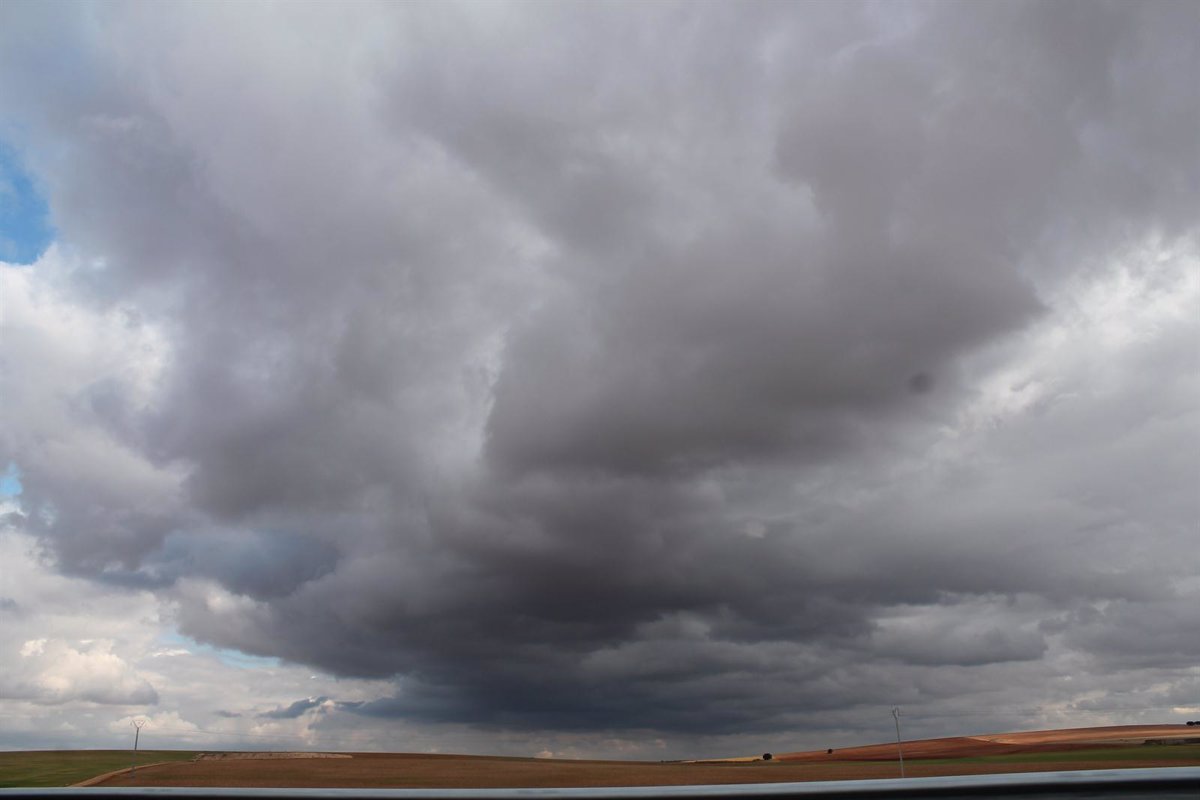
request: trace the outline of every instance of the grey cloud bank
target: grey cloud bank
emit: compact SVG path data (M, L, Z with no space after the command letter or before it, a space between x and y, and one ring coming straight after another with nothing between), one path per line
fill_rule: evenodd
M1193 3L992 3L988 4L323 5L265 6L8 3L0 14L0 135L19 149L44 188L60 241L32 268L5 267L5 398L0 458L21 468L19 533L43 547L47 569L111 592L148 591L161 605L161 624L203 642L363 681L355 693L212 701L187 719L308 720L318 732L364 720L489 732L614 735L740 744L740 733L823 747L825 738L870 736L881 706L920 708L915 732L1194 718L1200 698L1200 558L1197 554L1200 131L1200 12ZM108 686L80 691L83 701L137 707L164 686L115 668ZM2 656L34 676L0 697L27 700L43 675L17 644Z

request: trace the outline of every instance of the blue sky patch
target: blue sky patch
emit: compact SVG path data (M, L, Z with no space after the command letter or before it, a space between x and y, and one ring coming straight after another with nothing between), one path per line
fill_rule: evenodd
M212 655L228 666L241 669L266 669L279 667L281 663L278 658L256 656L236 650L221 648L198 642L190 637L181 634L175 630L163 633L158 636L158 640L163 646L184 649L196 655Z
M10 147L0 141L0 261L21 264L32 264L43 254L54 238L54 230L50 223L49 209L46 201L25 169L17 153Z
M21 482L21 474L17 465L13 462L9 462L8 466L0 476L0 498L19 497L24 489Z

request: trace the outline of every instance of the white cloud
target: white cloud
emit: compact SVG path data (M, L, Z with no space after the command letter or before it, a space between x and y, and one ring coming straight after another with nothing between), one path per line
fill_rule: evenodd
M153 686L129 664L113 652L114 642L104 640L71 642L51 639L40 639L26 643L21 649L19 660L9 662L9 671L0 684L0 697L50 704L80 701L110 705L136 705L157 703L158 696Z

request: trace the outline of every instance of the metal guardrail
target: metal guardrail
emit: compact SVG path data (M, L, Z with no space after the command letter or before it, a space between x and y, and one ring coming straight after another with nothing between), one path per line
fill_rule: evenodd
M98 800L742 800L914 800L925 797L940 800L977 800L981 798L1007 798L1031 800L1200 800L1200 767L1020 773L879 780L686 786L575 788L476 789L324 789L188 788L162 787L28 788L0 789L0 800L79 800L84 796Z

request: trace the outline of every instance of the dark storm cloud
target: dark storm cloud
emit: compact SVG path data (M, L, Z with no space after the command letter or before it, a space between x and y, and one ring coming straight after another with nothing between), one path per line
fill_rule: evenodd
M1079 618L1067 635L1074 646L1092 654L1104 667L1131 669L1162 667L1186 668L1200 662L1200 613L1190 598L1171 598L1160 602L1140 604L1121 601Z
M257 717L265 719L296 719L314 708L318 708L328 700L325 696L315 698L308 698L296 701L285 707L281 707L257 714Z
M1152 240L1194 258L1198 193L1196 8L1188 4L1003 3L982 5L718 4L528 7L268 7L8 6L0 97L32 166L44 176L56 225L84 262L45 279L62 301L121 321L121 335L157 342L166 354L146 384L85 371L31 333L20 334L29 396L66 394L59 450L15 429L2 442L22 471L28 522L66 571L156 586L176 603L179 628L199 640L353 676L395 677L395 696L334 707L364 716L528 728L726 732L852 726L861 707L919 700L950 709L997 684L1050 686L1070 651L1088 654L1097 691L1128 662L1178 666L1195 654L1172 635L1193 625L1195 553L1182 548L1194 519L1195 421L1186 414L1196 362L1190 318L1164 316L1132 350L1044 353L1021 338L1040 330L1051 348L1074 331L1069 286L1109 285L1112 262ZM32 32L71 58L44 75L22 41ZM1032 378L988 382L1013 355L1050 364ZM1138 285L1170 298L1176 273L1152 260ZM326 701L317 697L259 715L292 719Z

